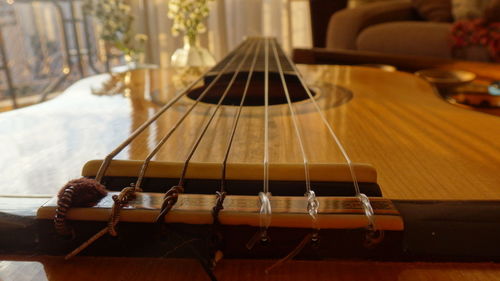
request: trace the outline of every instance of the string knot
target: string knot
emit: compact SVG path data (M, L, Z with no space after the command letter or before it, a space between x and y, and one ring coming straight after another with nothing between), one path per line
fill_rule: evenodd
M227 192L221 191L216 191L216 202L212 210L213 223L212 226L213 227L212 232L212 236L210 242L211 253L212 263L212 268L222 259L223 255L222 249L223 247L223 236L221 232L220 227L219 213L223 209L223 203Z
M214 224L218 224L220 223L219 219L219 215L220 211L224 209L223 204L226 194L226 192L222 192L218 191L216 193L216 199L217 197L216 203L212 210L212 215L214 223Z
M114 202L113 206L111 210L111 214L110 219L108 223L108 231L111 236L117 236L118 234L116 228L120 218L120 212L123 207L130 201L135 198L136 194L135 193L136 189L132 186L124 188L118 195L113 195L112 198Z
M174 186L168 190L165 194L164 200L161 207L160 212L156 220L157 223L164 221L165 217L172 208L176 203L178 199L179 194L184 192L184 190L183 186L177 185L178 186Z
M271 194L268 192L261 192L258 194L261 206L260 207L259 222L260 226L260 230L247 242L246 246L249 250L253 248L258 240L263 245L268 245L270 242L270 238L268 235L268 229L271 223L272 209L270 199Z
M357 196L360 201L366 217L368 221L366 229L367 230L365 235L364 246L370 248L381 242L384 238L384 234L383 230L378 229L376 225L375 220L374 212L369 199L365 194L359 193Z
M317 217L320 204L316 196L314 191L310 190L306 192L305 195L307 198L308 203L307 204L307 210L310 216L311 216L315 221Z

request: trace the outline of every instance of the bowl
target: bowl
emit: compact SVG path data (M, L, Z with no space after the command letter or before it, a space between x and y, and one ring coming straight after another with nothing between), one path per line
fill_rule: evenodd
M476 78L476 74L467 71L459 70L454 70L432 69L426 69L415 72L416 75L426 80L434 85L439 88L452 88L467 84L471 82Z

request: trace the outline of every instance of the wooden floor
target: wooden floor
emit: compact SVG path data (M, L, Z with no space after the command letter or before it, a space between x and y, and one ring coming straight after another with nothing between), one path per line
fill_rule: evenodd
M265 275L264 271L274 261L259 261L223 260L216 269L216 276L220 281L229 280L279 280L283 281L302 280L339 280L346 281L350 280L421 281L433 280L445 281L450 280L475 281L500 280L500 264L476 263L422 263L331 261L291 261ZM115 281L124 280L209 280L197 263L192 260L187 260L132 258L104 258L96 259L85 257L79 257L67 262L59 257L41 257L33 258L29 261L15 261L16 257L9 257L4 261L0 261L0 281L66 281L111 280Z

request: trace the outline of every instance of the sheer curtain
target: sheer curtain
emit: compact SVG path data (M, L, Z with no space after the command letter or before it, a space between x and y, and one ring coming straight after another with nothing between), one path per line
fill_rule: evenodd
M308 0L216 0L210 3L211 12L207 22L208 31L200 36L201 44L210 50L217 60L223 57L246 37L251 36L275 36L284 49L289 52L294 47L308 47L312 45ZM182 46L182 37L172 37L170 30L172 23L167 17L168 1L162 0L132 0L133 11L135 18L137 32L147 34L149 39L146 50L147 61L165 67L169 65L171 54L178 48Z

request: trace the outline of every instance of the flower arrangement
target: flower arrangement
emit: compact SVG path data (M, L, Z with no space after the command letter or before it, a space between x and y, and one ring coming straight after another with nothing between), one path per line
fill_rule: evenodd
M483 46L488 50L489 54L493 61L500 62L500 22L488 22L480 18L479 19L459 21L454 24L452 30L452 48L457 49L472 46Z
M215 60L208 50L199 45L198 34L206 32L206 27L203 22L209 13L208 3L215 0L170 0L168 6L168 12L167 16L173 20L172 34L177 37L180 33L184 33L184 47L176 50L171 57L171 65L177 67L183 67L187 66L192 67L203 67L215 65Z
M168 6L168 17L173 20L172 33L175 37L182 33L188 38L190 44L195 44L198 34L206 32L206 27L202 21L208 16L209 12L208 2L215 0L170 0Z
M109 42L112 46L121 51L125 55L125 59L129 61L137 61L139 56L144 50L144 45L148 38L145 34L135 34L132 28L134 18L131 14L131 6L124 0L85 0L83 6L83 10L85 14L94 16L100 24L102 28L100 36L104 41Z

